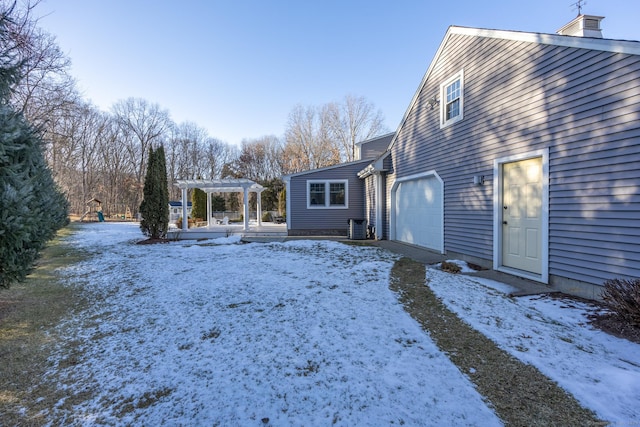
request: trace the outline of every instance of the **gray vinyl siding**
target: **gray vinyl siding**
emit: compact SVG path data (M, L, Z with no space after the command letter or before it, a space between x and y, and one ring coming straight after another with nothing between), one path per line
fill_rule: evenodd
M392 151L393 170L387 180L387 197L395 179L435 169L444 181L445 215L445 250L489 260L493 259L493 165L494 159L545 149L549 149L549 274L600 285L603 280L614 277L640 277L640 146L640 56L634 55L453 34L445 45L426 82L398 132ZM438 107L432 110L426 101L439 91L439 84L464 69L464 120L440 130ZM473 185L473 175L485 175L485 186Z
M386 135L360 143L360 158L363 159L372 158L376 158L386 151L391 141L394 134L392 133L387 135Z
M357 173L365 167L371 160L365 160L297 174L290 176L290 207L291 211L287 213L289 224L289 234L306 234L316 232L320 233L324 232L332 234L338 232L346 235L349 218L356 218L361 219L365 217L365 199L364 182L357 177ZM307 180L344 180L348 180L348 209L307 209Z

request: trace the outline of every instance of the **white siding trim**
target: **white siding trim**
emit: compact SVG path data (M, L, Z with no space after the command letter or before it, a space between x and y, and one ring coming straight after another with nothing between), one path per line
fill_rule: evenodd
M285 182L285 204L286 202L285 211L285 218L286 222L287 230L291 230L291 179L288 175L282 178Z
M539 150L500 158L494 160L493 183L493 269L495 270L517 275L547 284L549 279L549 148ZM502 164L539 157L542 158L542 209L541 250L541 274L528 273L512 269L502 266L502 226L501 222L502 214Z
M396 214L395 210L396 202L396 194L397 188L401 183L429 177L435 177L439 182L442 188L440 204L441 210L441 222L440 227L439 246L438 250L443 254L445 253L444 244L444 182L437 172L434 169L426 172L412 175L405 177L396 179L391 188L391 202L389 232L390 236L389 237L390 240L396 240Z

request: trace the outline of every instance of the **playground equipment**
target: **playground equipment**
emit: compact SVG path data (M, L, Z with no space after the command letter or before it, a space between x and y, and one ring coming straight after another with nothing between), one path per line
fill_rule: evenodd
M80 222L84 222L85 218L86 217L94 212L96 213L99 222L104 222L104 217L101 206L101 201L95 198L93 198L86 202L87 206L87 209L80 219Z

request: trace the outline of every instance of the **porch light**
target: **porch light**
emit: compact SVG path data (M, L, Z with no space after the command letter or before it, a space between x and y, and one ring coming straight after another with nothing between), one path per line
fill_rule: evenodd
M437 97L435 96L434 96L427 101L428 105L432 108L430 109L433 110L435 106L439 104L439 100L435 98Z
M477 175L473 177L473 183L476 185L483 185L485 181L485 179L484 175Z

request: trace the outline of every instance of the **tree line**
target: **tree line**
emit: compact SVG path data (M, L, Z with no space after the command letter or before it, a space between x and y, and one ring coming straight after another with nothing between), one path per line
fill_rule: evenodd
M100 199L105 216L138 212L142 199L149 149L162 146L165 152L169 199L180 199L180 190L171 184L178 179L248 178L275 190L263 200L264 210L277 210L282 175L353 160L355 143L386 132L382 113L363 96L347 95L340 101L318 106L293 106L283 136L266 135L258 138L243 140L239 146L227 143L209 135L205 129L193 122L174 123L168 110L146 99L130 98L118 101L105 112L82 97L70 72L70 60L56 43L55 37L39 27L35 12L39 1L27 1L18 5L9 0L0 0L1 14L10 13L15 24L6 35L26 60L23 77L14 87L9 102L39 131L43 141L43 152L55 181L68 202L71 214L82 214L89 199Z

